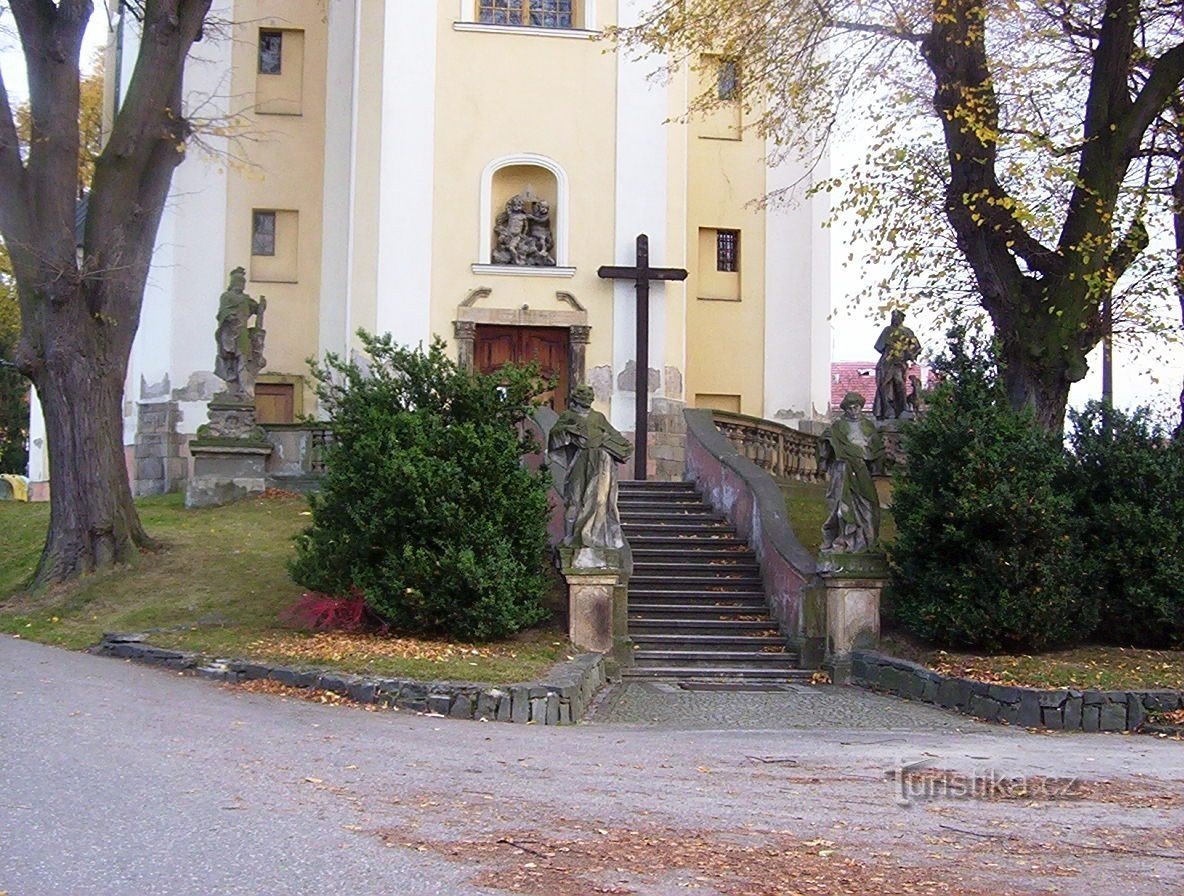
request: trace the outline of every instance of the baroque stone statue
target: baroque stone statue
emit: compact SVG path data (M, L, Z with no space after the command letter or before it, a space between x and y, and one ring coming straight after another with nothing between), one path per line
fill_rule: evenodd
M601 413L592 409L594 391L589 385L579 385L572 393L568 410L562 413L551 428L548 439L548 461L566 468L563 490L565 529L564 544L577 548L620 550L624 545L617 504L618 487L616 466L628 459L632 452L632 446Z
M228 288L221 295L217 317L215 374L226 382L226 388L220 398L245 401L253 399L255 383L258 373L266 364L263 352L266 333L263 322L267 299L263 296L257 301L245 292L246 271L240 266L230 272ZM255 319L253 327L250 322L252 315Z
M494 264L518 266L554 266L556 262L553 253L554 244L549 203L541 199L531 200L525 194L517 194L508 200L505 208L497 217L494 228L495 242L491 260Z
M828 473L827 496L828 516L823 526L822 552L861 553L874 550L878 544L880 521L879 499L872 476L881 470L886 455L881 435L873 420L863 414L864 398L856 392L849 392L840 404L844 414L822 433L819 460Z
M876 366L876 392L872 415L878 420L901 418L909 408L906 384L910 366L920 356L921 346L912 330L904 326L904 311L897 310L892 312L890 325L883 330L875 344L875 349L881 354Z

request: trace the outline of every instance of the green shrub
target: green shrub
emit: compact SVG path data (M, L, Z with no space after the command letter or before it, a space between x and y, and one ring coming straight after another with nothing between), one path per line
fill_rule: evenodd
M320 495L312 498L312 526L300 536L291 569L294 579L314 591L343 595L360 588L371 611L397 631L480 640L501 637L541 620L548 506L545 476L524 470L519 457L531 447L519 425L530 407L537 380L529 370L506 369L498 379L465 371L446 356L444 343L437 339L427 351L407 349L361 333L371 363L363 367L329 355L324 366L312 365L322 404L331 417L334 442L326 454L327 471Z
M1082 522L1083 559L1082 586L1100 608L1099 639L1111 643L1149 647L1184 645L1184 445L1169 441L1166 431L1153 423L1145 408L1130 415L1092 403L1081 414L1070 414L1073 427L1071 442L1075 463L1075 510Z
M1076 642L1095 630L1097 606L1083 598L1078 585L1079 541L1068 484L1068 464L1059 441L1036 425L1030 414L1011 410L992 351L969 340L963 328L950 333L949 355L935 365L944 379L931 396L926 415L907 426L903 439L908 462L893 489L893 511L898 531L890 551L895 617L920 637L944 646L986 649L1035 649Z

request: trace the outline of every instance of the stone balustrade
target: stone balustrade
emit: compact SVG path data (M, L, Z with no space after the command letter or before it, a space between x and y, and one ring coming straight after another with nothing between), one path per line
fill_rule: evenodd
M774 477L810 482L820 482L826 477L818 462L818 437L773 421L732 412L712 410L714 424L740 454Z

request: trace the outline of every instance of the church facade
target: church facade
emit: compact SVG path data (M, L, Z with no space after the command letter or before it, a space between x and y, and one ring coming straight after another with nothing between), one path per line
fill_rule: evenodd
M551 402L558 410L579 381L594 387L597 405L622 432L634 429L635 297L632 283L598 278L601 265L633 265L636 236L648 234L651 265L686 268L687 280L651 286L648 398L789 420L826 414L829 391L829 254L817 199L766 211L755 204L766 193L801 183L804 172L792 164L766 165L769 148L745 121L743 69L733 60L705 55L671 74L656 74L663 60L618 54L600 34L607 25L632 23L652 0L293 0L286 2L215 2L214 17L237 24L211 29L194 49L185 84L189 116L213 122L176 172L161 228L126 390L125 437L133 478L140 493L175 488L186 474L185 440L206 420L206 403L223 384L213 376L215 315L228 270L245 267L249 294L267 299L265 367L255 389L260 422L283 423L317 412L305 359L354 351L359 327L412 345L442 336L456 357L485 371L511 360L536 359L558 383ZM125 19L112 40L110 102L126 89L137 40L133 21ZM687 106L704 90L724 100L716 111L686 119ZM44 455L34 419L31 480L47 479Z

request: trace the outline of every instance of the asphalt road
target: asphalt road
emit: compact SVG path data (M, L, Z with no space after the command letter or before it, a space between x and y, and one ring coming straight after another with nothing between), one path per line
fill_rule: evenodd
M120 894L495 894L518 892L550 896L621 894L959 893L1174 894L1184 893L1184 744L1141 736L1035 734L992 726L695 730L672 721L660 725L592 724L557 729L449 720L403 712L373 712L254 693L128 663L72 653L0 636L0 895L53 896ZM965 783L1018 778L986 798L967 798ZM901 789L899 763L924 759L928 772Z

